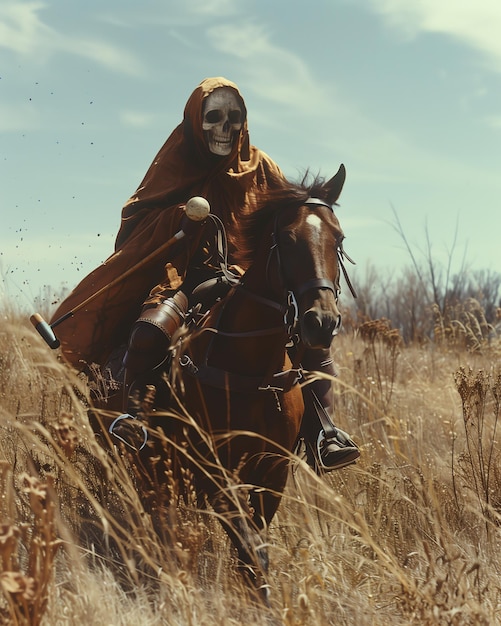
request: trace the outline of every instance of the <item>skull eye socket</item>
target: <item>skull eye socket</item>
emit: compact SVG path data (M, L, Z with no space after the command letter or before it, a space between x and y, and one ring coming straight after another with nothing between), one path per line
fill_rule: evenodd
M242 114L240 110L236 109L237 110L232 110L228 112L228 117L230 124L234 124L239 123L241 122Z
M205 121L209 123L213 124L217 123L221 121L223 117L223 113L222 111L218 109L214 109L207 112L205 116Z
M204 121L207 123L214 124L218 123L222 121L224 117L224 112L220 109L214 109L206 112ZM237 124L241 122L242 114L239 109L235 109L228 112L228 120L230 124Z

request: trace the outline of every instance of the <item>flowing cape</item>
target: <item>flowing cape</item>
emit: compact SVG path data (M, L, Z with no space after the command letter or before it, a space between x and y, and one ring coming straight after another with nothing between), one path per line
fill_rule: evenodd
M148 257L180 229L184 205L191 196L203 196L209 201L211 211L220 217L227 228L231 251L238 247L236 226L240 214L254 210L254 192L279 184L283 179L281 171L268 155L249 143L245 105L236 84L221 77L203 80L187 101L182 122L177 126L159 151L137 190L124 206L114 254L81 281L55 311L51 324ZM154 286L160 284L176 288L184 277L188 264L199 244L201 234L181 241L146 266L139 269L111 289L106 290L55 328L63 356L72 365L81 371L93 363L104 365L113 349L127 341L130 329ZM228 87L235 90L244 112L244 122L231 153L224 158L209 153L204 138L202 126L204 100L215 88Z

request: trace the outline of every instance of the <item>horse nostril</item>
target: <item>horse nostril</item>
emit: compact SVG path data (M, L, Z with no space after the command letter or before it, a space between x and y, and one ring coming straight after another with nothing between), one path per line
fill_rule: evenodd
M340 314L339 314L336 319L335 322L332 332L332 336L337 335L341 327L342 322L342 318Z
M330 343L338 325L338 317L329 313L324 312L320 309L312 307L303 314L302 321L302 338L305 344L311 347L328 347Z
M303 318L303 323L304 327L310 331L317 331L321 329L323 325L323 321L322 319L315 309L311 309L306 311Z

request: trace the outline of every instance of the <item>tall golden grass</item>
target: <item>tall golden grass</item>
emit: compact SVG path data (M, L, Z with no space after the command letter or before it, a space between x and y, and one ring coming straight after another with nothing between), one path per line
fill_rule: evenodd
M498 421L500 417L501 379L499 338L481 342L474 352L444 333L439 343L405 346L387 320L374 320L343 332L334 342L339 375L335 382L337 422L361 444L362 456L357 464L319 478L298 460L291 475L284 499L269 531L271 608L257 604L236 571L233 552L226 537L210 511L200 511L190 498L166 510L160 534L142 505L127 460L98 446L87 421L85 383L66 369L19 314L5 312L0 331L0 480L2 484L0 542L2 563L0 605L1 623L21 624L152 625L317 625L499 624L501 600L501 475Z

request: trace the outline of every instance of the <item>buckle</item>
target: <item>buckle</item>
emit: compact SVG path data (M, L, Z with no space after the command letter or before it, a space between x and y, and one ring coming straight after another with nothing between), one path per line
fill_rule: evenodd
M140 447L138 449L114 431L114 430L121 420L128 419L136 420L135 417L127 413L120 415L113 421L108 430L108 432L134 451L139 451L143 450L147 443L148 437L147 431L144 425L140 425L143 432L144 440Z
M193 375L195 375L198 373L199 369L192 360L187 354L183 354L179 357L178 361L180 366L184 368L187 368L189 372Z
M287 307L284 314L284 324L286 328L287 335L291 337L294 329L297 325L299 317L299 310L297 301L294 292L288 290L287 297Z

